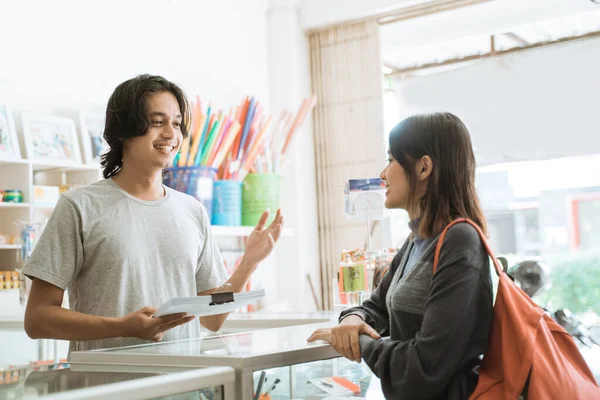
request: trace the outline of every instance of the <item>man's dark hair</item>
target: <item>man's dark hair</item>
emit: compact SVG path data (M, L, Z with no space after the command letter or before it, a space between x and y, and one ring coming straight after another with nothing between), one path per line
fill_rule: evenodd
M103 136L110 148L102 157L103 177L107 179L116 175L121 169L123 162L123 142L128 139L145 135L150 125L147 115L147 99L149 95L162 92L169 92L174 95L178 103L182 117L181 130L184 138L188 136L190 122L189 107L187 99L182 89L175 84L162 77L144 74L126 81L117 86L110 98L107 105L105 127Z

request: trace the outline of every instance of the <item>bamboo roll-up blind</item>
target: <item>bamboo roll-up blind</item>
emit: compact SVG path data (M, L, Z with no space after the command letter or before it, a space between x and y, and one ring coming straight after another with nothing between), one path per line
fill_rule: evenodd
M343 184L347 179L377 177L385 161L383 129L383 100L379 29L377 21L363 21L310 33L311 71L313 93L317 95L318 101L314 116L314 126L317 180L317 194L321 276L321 296L323 309L331 309L333 302L332 280L337 276L340 252L345 248L363 248L367 234L367 223L353 223L345 220L343 214Z

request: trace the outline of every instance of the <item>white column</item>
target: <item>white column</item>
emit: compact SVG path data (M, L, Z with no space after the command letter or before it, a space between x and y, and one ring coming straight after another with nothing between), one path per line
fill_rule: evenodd
M319 260L318 253L316 185L314 146L311 116L297 133L298 138L290 152L290 161L282 172L281 193L280 201L284 214L286 226L294 229L294 238L281 238L276 251L276 264L272 282L265 282L265 286L271 299L276 292L277 300L286 302L293 310L304 311L316 310L306 275L311 275L316 293L320 302ZM280 112L283 108L296 112L304 97L310 95L310 67L307 37L300 27L298 7L300 2L296 0L271 0L267 14L268 34L269 102L274 118L278 118Z

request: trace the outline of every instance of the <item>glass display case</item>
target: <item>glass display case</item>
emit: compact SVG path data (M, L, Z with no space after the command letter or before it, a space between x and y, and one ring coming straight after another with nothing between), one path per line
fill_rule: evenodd
M327 343L308 343L307 339L316 329L331 326L331 322L317 324L302 325L186 340L100 350L72 353L70 361L74 370L88 369L114 371L126 368L142 372L152 371L158 366L166 370L179 370L187 368L226 366L234 368L236 375L236 399L254 399L257 392L257 386L262 374L266 379L258 393L267 392L278 378L278 383L269 394L272 398L276 396L280 399L304 398L309 399L324 398L331 394L321 389L344 384L358 389L346 394L361 396L360 384L366 385L371 374L365 366L341 359L338 353Z
M235 376L234 370L228 367L202 368L180 372L164 373L160 371L142 373L124 370L119 372L81 371L73 371L68 364L53 364L40 366L31 366L0 371L0 400L26 400L30 399L61 400L139 399L166 400L225 400L233 397Z
M368 393L372 400L380 397L373 397L374 376L366 364L353 362L341 357L332 359L311 362L282 367L274 368L253 372L254 399L271 400L296 399L322 399L330 397L367 398Z

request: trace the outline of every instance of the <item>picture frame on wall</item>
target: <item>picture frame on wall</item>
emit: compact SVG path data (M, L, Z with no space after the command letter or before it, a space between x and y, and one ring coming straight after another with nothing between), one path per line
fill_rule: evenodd
M23 113L22 115L24 142L28 160L36 162L48 162L52 163L81 164L82 160L77 131L74 119L52 116L45 116Z
M79 117L80 128L82 145L86 163L91 164L100 165L102 155L110 148L103 137L105 123L105 119L104 115L98 114L92 114L80 112Z
M8 161L21 160L21 152L17 133L11 108L6 104L0 103L0 160Z

